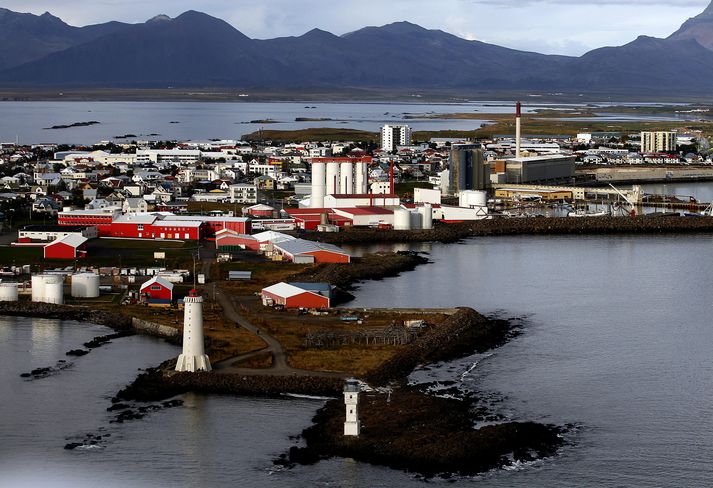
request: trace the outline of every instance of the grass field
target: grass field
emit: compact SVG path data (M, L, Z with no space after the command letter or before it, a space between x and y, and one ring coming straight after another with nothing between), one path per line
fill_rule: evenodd
M101 238L90 240L87 247L87 257L76 260L78 266L96 266L135 267L166 266L170 268L185 269L192 264L192 254L195 253L197 244L193 242L156 241L152 240L118 240ZM4 266L17 265L40 265L46 268L66 267L74 265L75 260L44 260L42 247L0 247L0 265ZM154 260L154 253L158 251L166 253L166 260Z

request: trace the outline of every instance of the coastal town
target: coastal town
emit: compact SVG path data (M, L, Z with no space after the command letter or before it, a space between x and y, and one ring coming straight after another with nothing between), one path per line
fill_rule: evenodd
M705 415L713 374L709 299L713 289L713 101L708 84L713 74L713 4L708 0L641 6L619 2L593 6L564 0L548 8L537 2L324 2L210 2L201 13L189 2L68 1L50 5L16 2L0 7L0 339L4 413L0 417L0 485L15 487L274 486L361 487L448 483L506 486L707 486L713 435Z
M118 335L99 338L66 354L81 357L115 337L139 332L182 344L182 355L142 375L113 399L118 422L142 418L146 409L126 402L163 401L185 391L273 395L287 392L312 395L333 394L345 385L344 437L360 437L364 420L368 432L384 419L373 416L382 396L367 395L359 408L361 389L399 381L420 363L457 357L460 351L484 350L502 343L512 332L512 325L486 318L470 309L404 308L346 309L355 287L427 264L428 258L415 252L354 253L348 246L373 242L453 242L474 235L610 232L628 233L705 232L712 230L710 203L683 196L647 194L640 185L645 182L713 179L713 166L706 137L694 130L644 131L636 133L582 133L566 138L524 137L523 110L519 101L512 110L514 134L486 139L471 137L434 137L421 141L408 125L384 125L376 140L269 141L254 133L241 140L100 142L92 146L2 144L2 234L0 310L5 315L31 313L44 316L87 319L116 328ZM384 458L334 436L334 423L342 414L332 408L318 436L304 432L309 446L291 451L280 463L303 462L335 451L380 463L395 455L403 467L431 474L450 470L470 474L502 465L498 456L478 460L457 450L427 464L417 463L418 453L392 452ZM488 435L507 437L505 452L516 445L549 456L559 447L559 427L503 422ZM28 379L40 379L67 367L64 362L22 374ZM421 396L400 388L393 398L420 404ZM435 430L433 447L446 441L445 432ZM388 440L366 436L376 451ZM66 446L72 450L96 441L93 437ZM446 408L433 399L423 412Z

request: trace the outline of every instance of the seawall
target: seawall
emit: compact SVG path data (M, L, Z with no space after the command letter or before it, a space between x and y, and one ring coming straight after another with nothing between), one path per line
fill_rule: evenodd
M180 333L179 329L172 327L140 319L134 317L131 320L132 326L136 332L157 337L170 338L175 338L179 337Z
M84 321L106 326L116 330L124 331L132 329L131 319L123 314L89 309L90 308L41 303L26 301L18 301L14 302L0 302L0 315L34 317L52 319Z
M640 216L633 218L629 217L537 218L499 218L456 224L438 224L431 230L400 231L365 228L346 229L338 233L304 233L302 237L322 242L337 244L393 242L405 243L412 242L454 242L470 237L486 236L539 235L591 235L614 234L647 234L651 235L697 233L713 233L713 217L656 217Z

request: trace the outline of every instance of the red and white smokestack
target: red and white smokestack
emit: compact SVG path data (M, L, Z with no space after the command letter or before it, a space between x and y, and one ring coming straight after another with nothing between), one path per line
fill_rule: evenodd
M390 194L395 194L394 181L394 162L392 159L390 162Z
M521 157L521 102L517 102L516 105L516 156L517 158Z

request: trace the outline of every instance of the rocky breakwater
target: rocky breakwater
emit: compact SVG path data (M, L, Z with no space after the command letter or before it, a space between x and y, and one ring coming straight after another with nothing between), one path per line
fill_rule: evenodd
M158 402L188 392L207 394L217 394L251 396L276 397L286 394L297 394L319 396L333 396L341 391L344 382L338 378L311 376L292 376L261 374L257 375L241 374L217 374L213 372L187 373L174 371L176 360L170 360L155 368L150 368L136 378L136 380L119 392L111 401L118 403L130 401L139 402Z
M688 233L713 233L713 218L709 217L690 218L686 217L668 217L640 216L635 218L627 217L542 218L500 218L455 224L437 224L434 229L409 231L360 228L348 229L338 233L308 233L303 235L304 238L335 244L392 242L402 243L415 242L435 242L452 243L469 237L515 235L590 235L613 234L665 234Z
M0 315L13 316L20 316L53 319L83 321L106 326L118 331L127 331L132 329L131 319L123 314L89 309L89 308L23 301L15 302L0 302Z
M343 432L345 408L342 398L327 402L314 418L314 425L302 432L307 447L294 447L275 462L279 464L310 463L333 456L348 457L361 461L405 470L427 476L474 475L492 469L554 455L563 443L562 428L530 422L501 421L476 428L477 422L490 421L493 416L482 408L476 408L477 394L436 396L427 393L427 388L407 384L407 377L417 366L467 355L500 346L516 332L508 321L489 319L471 309L462 308L441 324L433 327L364 378L373 386L389 385L390 389L371 389L361 395L359 413L362 429L359 437L344 437Z

